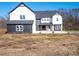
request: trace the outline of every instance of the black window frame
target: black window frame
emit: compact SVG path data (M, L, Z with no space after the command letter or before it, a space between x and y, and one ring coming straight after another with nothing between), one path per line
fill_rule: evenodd
M25 19L25 15L20 15L20 16L21 21L23 19L24 20Z

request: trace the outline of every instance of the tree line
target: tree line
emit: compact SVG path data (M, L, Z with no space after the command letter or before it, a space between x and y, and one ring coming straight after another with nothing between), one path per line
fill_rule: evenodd
M63 29L66 30L79 30L79 8L70 9L66 9L60 8L62 9L58 9L58 11L63 17Z

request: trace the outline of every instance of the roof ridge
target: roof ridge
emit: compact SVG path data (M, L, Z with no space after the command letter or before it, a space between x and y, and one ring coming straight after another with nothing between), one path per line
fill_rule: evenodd
M24 2L20 2L16 7L9 12L9 14L12 12L18 7L22 4L29 9L34 13L34 11L27 6Z
M58 11L56 10L34 10L37 11Z

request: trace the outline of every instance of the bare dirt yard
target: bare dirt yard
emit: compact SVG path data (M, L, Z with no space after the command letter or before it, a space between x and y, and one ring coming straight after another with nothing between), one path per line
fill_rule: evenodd
M79 35L78 34L76 35L63 34L59 35L55 34L45 34L47 35L41 34L0 34L0 55L3 56L79 56Z

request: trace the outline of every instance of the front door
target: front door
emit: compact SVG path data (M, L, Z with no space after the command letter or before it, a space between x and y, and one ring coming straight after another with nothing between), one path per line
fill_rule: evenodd
M54 31L61 31L61 25L59 23L58 25L54 25Z
M42 27L42 30L46 30L46 26L44 24Z

